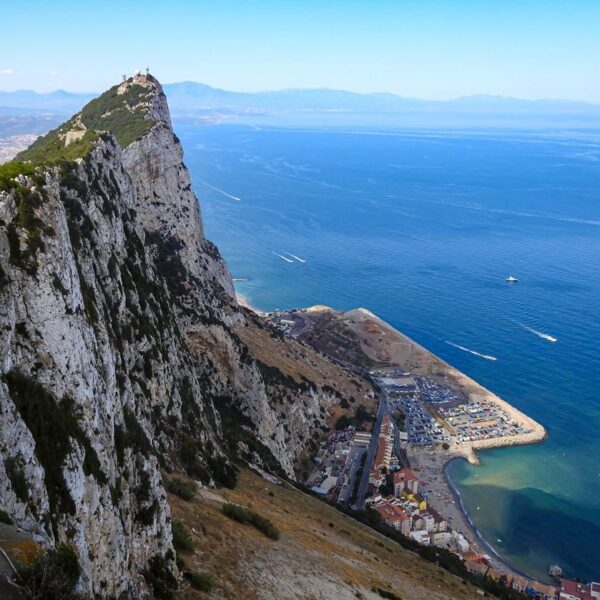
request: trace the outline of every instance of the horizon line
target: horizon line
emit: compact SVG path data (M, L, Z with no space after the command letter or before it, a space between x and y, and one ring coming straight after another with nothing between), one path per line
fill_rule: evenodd
M361 92L346 89L323 86L319 87L294 87L267 89L252 91L241 91L217 87L198 81L184 80L164 83L160 82L162 86L190 84L201 85L216 91L246 95L262 94L286 92L327 91L351 94L364 97L388 95L401 100L407 100L437 103L444 103L476 98L481 98L505 100L515 100L523 102L556 102L587 105L600 107L600 101L595 102L588 100L572 99L552 97L528 98L499 94L475 93L443 99L436 99L411 96L405 96L392 92L385 91ZM20 88L15 90L6 90L0 89L0 94L32 93L41 96L49 96L60 93L64 93L74 96L98 96L104 91L72 91L61 88L45 92L27 88Z

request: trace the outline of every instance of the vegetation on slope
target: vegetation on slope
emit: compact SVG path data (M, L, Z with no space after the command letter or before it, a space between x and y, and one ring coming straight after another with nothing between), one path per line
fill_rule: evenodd
M474 587L363 525L341 513L333 507L286 484L263 478L248 469L241 469L236 489L211 490L199 488L194 499L189 503L170 493L169 501L173 518L185 523L195 543L196 552L178 557L181 570L202 572L212 576L213 596L225 600L259 600L266 597L280 597L283 590L294 589L298 597L330 597L344 589L347 597L368 597L373 587L392 592L404 600L440 599L473 600L479 598ZM223 507L226 503L243 505L269 519L280 532L280 539L275 543L254 528L242 525L224 514ZM201 600L206 596L191 585L182 587L177 597L187 600Z
M18 161L28 161L34 164L48 164L63 160L72 161L86 156L91 149L94 142L98 140L99 136L97 132L92 130L82 131L82 138L65 145L64 137L67 132L74 128L75 124L73 118L58 128L51 131L44 136L37 139L32 145L17 156Z
M48 164L63 160L72 161L86 156L103 131L113 134L122 148L143 137L155 123L147 114L147 102L151 93L146 87L138 84L130 84L124 93L119 93L119 85L114 86L84 107L80 113L47 134L39 138L27 149L17 155L16 160L20 162L26 161L35 164ZM68 132L78 133L81 137L66 145L66 137Z
M90 442L78 423L73 400L66 395L59 404L52 394L34 380L24 374L13 370L2 377L9 390L10 396L36 443L36 455L45 472L45 482L49 498L51 512L54 516L60 512L75 514L75 506L67 488L63 473L63 465L68 455L72 450L72 440L76 440L83 448L85 452L83 467L85 475L91 475L102 485L108 480L101 468L98 457Z
M34 166L23 163L15 160L4 164L0 164L0 191L9 191L19 186L15 178L20 175L32 177L36 174L36 170Z
M17 582L25 591L29 600L84 600L84 596L76 592L76 588L81 572L78 557L73 547L65 544L61 544L55 549L50 548L47 552L38 554L33 561L20 567L17 576Z
M223 505L223 514L243 524L250 524L270 538L275 540L279 539L280 533L270 520L252 510L236 504L228 503Z

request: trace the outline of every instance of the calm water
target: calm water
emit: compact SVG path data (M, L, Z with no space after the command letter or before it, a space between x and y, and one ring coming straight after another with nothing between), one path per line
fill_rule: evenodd
M480 468L455 461L449 471L480 530L500 554L534 575L542 576L552 561L584 579L600 578L600 134L528 135L495 132L486 134L402 132L388 134L266 130L227 126L179 129L196 190L201 200L207 235L218 244L235 277L249 279L237 286L258 308L271 309L322 303L341 309L365 306L548 427L549 441L535 446L483 452ZM488 360L453 347L449 342L498 359ZM521 280L513 287L503 281L509 273ZM543 338L539 332L559 339L555 344Z

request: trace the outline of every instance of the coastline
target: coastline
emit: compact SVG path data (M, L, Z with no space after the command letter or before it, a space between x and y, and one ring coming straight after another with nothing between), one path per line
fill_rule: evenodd
M486 539L477 527L466 506L459 491L453 483L448 473L448 467L453 461L463 459L460 455L448 459L445 463L443 469L444 478L449 490L464 516L470 532L481 546L501 565L510 572L521 576L531 581L536 581L548 585L556 585L549 577L546 581L541 580L514 566L514 564L498 553Z
M358 308L342 314L347 317L369 319L374 320L390 333L392 338L396 338L396 344L404 346L403 354L410 355L410 358L425 365L420 369L411 369L417 374L429 375L428 371L437 371L443 374L449 387L459 390L472 400L482 400L494 403L507 413L510 418L531 431L510 436L497 437L456 444L448 451L459 453L472 464L480 464L476 451L488 449L538 443L546 439L547 435L546 429L539 423L433 353L373 313L363 308ZM394 360L394 355L390 352L392 361L401 366L406 360Z
M235 295L238 305L239 305L257 314L263 316L261 315L267 314L265 312L260 310L251 304L247 297L236 290Z
M489 556L491 567L509 576L521 576L533 582L553 585L552 580L542 580L529 574L516 566L500 554L485 538L477 527L466 506L459 491L453 483L448 473L448 467L454 460L467 460L463 454L456 454L449 455L438 451L414 450L408 454L411 465L421 482L421 488L427 488L426 500L431 507L448 520L450 526L464 535L469 542L472 551L476 554L484 554Z
M399 366L406 363L407 355L411 360L411 372L427 375L441 375L446 385L459 391L471 400L481 400L494 403L514 421L529 432L465 442L455 442L446 450L409 448L408 452L411 465L415 464L419 479L429 479L425 486L432 486L426 500L437 512L447 518L452 528L464 534L468 540L474 553L489 555L491 567L509 576L521 576L533 582L548 584L550 580L544 581L531 576L502 557L484 537L475 524L458 490L451 481L447 471L449 464L454 460L463 459L474 465L479 465L478 451L489 449L539 443L547 438L547 431L542 425L466 375L368 310L360 308L341 313L325 306L312 306L301 310L307 313L331 312L337 314L341 320L354 324L349 328L360 334L360 324L366 321L377 322L388 333L391 339L382 340L379 333L375 344L364 335L360 345L363 352L372 359L383 348L389 355L388 364ZM254 307L243 294L236 293L239 304L261 315L269 314Z

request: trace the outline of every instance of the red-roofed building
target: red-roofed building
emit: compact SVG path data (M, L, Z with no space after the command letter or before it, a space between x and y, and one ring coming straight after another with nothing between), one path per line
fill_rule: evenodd
M418 494L418 479L410 468L404 468L394 472L393 480L394 486L394 494L399 497L404 491L408 491L409 493Z
M380 515L385 522L391 526L399 530L403 535L408 536L411 528L411 517L399 507L385 501L374 506L373 507Z
M386 414L383 418L380 433L377 442L377 448L372 468L370 474L370 481L373 485L378 486L384 482L385 476L381 474L382 469L389 469L391 465L391 460L393 448L393 440L392 436L393 430L393 424L390 416Z
M560 594L559 596L560 600L598 600L598 596L592 595L593 586L597 586L599 584L591 584L587 585L573 580L563 579L561 582Z

